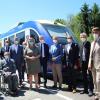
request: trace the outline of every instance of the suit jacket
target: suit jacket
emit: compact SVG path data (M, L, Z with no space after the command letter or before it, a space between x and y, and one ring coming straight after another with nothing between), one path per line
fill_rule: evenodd
M2 48L4 52L9 52L10 46L5 46Z
M82 62L83 52L83 48L84 50L85 56L85 60L88 64L90 52L90 47L91 45L89 41L85 41L80 47L80 58Z
M10 46L5 46L1 48L2 56L4 56L4 52L9 52Z
M49 57L49 47L45 42L44 45L44 54L46 59L50 58ZM40 55L40 60L42 57L42 49L41 51L42 47L41 49L41 43L39 43L39 47Z
M67 50L67 46L68 44L65 45L65 56L66 54L65 58L66 56L64 63L65 61L65 65L67 61L68 62L74 65L75 65L75 64L79 57L79 48L77 44L76 43L72 43L71 46L71 47L68 54Z
M19 68L24 61L23 51L23 47L20 45L18 45L17 54L15 48L15 44L13 44L10 48L10 55L12 59L14 59L15 62L18 66L19 64Z
M53 62L57 64L61 64L62 62L63 50L61 45L59 44L55 44L57 45L54 44L52 45L51 46L49 51L50 53L50 60L52 64L52 58L55 57L57 59L54 61ZM54 49L55 47L55 51Z
M90 66L94 67L95 69L99 69L100 71L100 36L99 39L95 42L94 40L91 44L91 48L90 53L89 62L88 66ZM92 65L93 63L93 66Z
M2 61L0 58L0 65L5 72L17 73L16 72L16 68L15 63L13 59L9 59L7 62L7 60L3 58Z

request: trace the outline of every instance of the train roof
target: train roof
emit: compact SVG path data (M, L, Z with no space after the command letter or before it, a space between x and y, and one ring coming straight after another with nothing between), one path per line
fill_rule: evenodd
M45 24L54 25L54 23L50 21L44 20L35 20L37 21L32 21L24 22L20 22L18 25L7 32L6 33L2 33L0 36L0 40L1 39L8 36L20 31L27 28L32 28L36 27L36 28L41 24ZM56 26L60 26L62 25L58 25Z

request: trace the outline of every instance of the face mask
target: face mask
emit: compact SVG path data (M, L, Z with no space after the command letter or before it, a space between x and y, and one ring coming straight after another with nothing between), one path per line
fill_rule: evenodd
M72 43L72 39L67 39L68 43Z
M26 45L23 45L23 48L26 48Z
M57 40L53 40L53 43L57 44L59 42Z
M44 43L44 40L40 40L41 43Z
M5 57L4 55L5 59L9 59L10 58L7 54Z
M93 34L94 39L96 40L99 36L98 34Z
M86 41L86 38L81 38L81 41L84 42Z
M9 46L9 43L5 43L6 46Z
M34 42L31 42L30 40L29 45L33 46Z
M15 41L16 46L19 42L20 41Z

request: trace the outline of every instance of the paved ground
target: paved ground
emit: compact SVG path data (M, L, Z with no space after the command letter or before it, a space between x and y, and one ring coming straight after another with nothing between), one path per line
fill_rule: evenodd
M88 95L84 94L83 95L79 94L80 88L79 88L77 93L74 94L71 92L66 91L66 87L68 86L64 85L63 86L63 90L57 90L59 89L55 90L54 90L50 88L53 84L53 82L49 80L48 81L48 88L47 89L43 88L43 84L41 84L41 86L39 90L37 92L34 87L34 82L33 85L33 89L31 90L28 89L29 85L26 81L25 83L25 87L19 90L19 95L15 97L1 95L0 100L93 100L94 97L88 97Z

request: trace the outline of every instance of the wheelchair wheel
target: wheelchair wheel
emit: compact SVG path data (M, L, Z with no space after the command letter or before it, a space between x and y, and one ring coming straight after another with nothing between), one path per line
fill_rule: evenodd
M8 90L8 85L5 81L4 75L1 74L0 77L0 89L3 94L6 94Z

